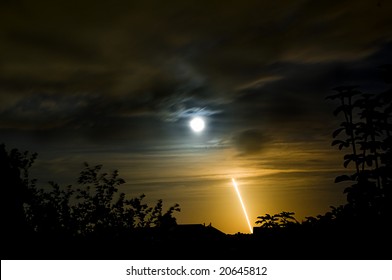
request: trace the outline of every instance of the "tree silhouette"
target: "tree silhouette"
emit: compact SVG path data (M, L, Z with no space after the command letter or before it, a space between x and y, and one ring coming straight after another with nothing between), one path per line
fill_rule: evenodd
M387 213L391 214L391 178L392 174L391 163L391 134L392 130L391 115L392 108L391 103L391 89L378 94L366 93L362 92L355 86L342 86L334 89L337 93L326 98L333 100L339 100L340 104L334 112L335 116L343 114L345 120L341 123L341 127L334 131L332 135L335 139L332 143L333 146L338 144L339 149L350 148L352 152L344 155L344 167L346 168L353 162L356 171L352 174L347 174L336 177L335 182L352 181L352 185L348 187L344 191L347 195L348 206L352 208L357 216L380 216ZM385 77L390 77L391 73L390 67L386 70Z
M137 228L158 227L176 224L175 218L171 215L176 211L180 211L178 203L171 207L163 214L163 204L162 200L158 200L157 204L152 208L142 201L146 196L143 194L136 198L126 199L125 194L121 192L116 199L115 195L120 186L126 182L119 175L117 169L110 173L102 172L102 165L97 165L92 167L85 163L85 168L80 173L78 180L79 187L73 189L71 185L61 189L59 185L53 182L49 182L52 190L46 192L33 186L29 191L34 195L31 203L26 206L27 219L31 227L37 232L45 233L49 232L50 234L57 233L67 234L71 236L114 235Z
M256 224L261 224L262 229L263 228L267 228L274 229L291 226L292 225L299 224L299 222L294 218L295 213L293 212L286 212L284 211L280 213L272 215L268 214L266 214L263 216L256 217L260 220L256 220Z
M21 152L17 149L13 149L9 152L5 149L5 144L0 144L0 168L2 184L1 187L2 225L3 233L10 238L16 236L21 237L27 232L27 224L25 219L24 206L25 203L29 203L32 199L29 188L35 186L35 180L30 180L28 170L32 165L38 154L30 154L27 152Z
M349 150L343 157L343 166L347 169L353 167L353 172L335 177L335 183L346 182L351 183L343 190L347 197L347 204L338 206L330 206L331 210L323 214L307 217L300 224L294 217L294 212L283 212L273 215L267 214L258 217L256 223L261 225L258 231L260 245L271 253L284 250L287 256L288 250L292 250L296 246L289 246L290 242L284 242L294 237L296 241L303 244L301 250L313 257L321 256L324 254L340 252L342 257L355 258L367 256L371 252L378 255L375 248L382 248L387 254L392 248L391 240L392 192L391 182L392 172L391 164L392 130L392 87L377 94L360 91L359 86L341 86L333 89L336 93L326 98L339 101L339 106L333 111L334 115L343 117L341 124L332 134L333 139L332 146L336 146L341 150ZM382 65L384 82L392 84L392 65Z
M63 187L54 182L49 182L49 191L37 187L36 180L29 179L29 170L38 154L20 153L17 148L7 152L3 143L0 149L2 179L4 183L1 188L2 194L2 224L7 237L24 250L28 248L43 251L47 250L52 253L64 250L80 252L86 251L85 244L91 243L90 253L84 252L85 256L91 256L95 253L102 254L121 243L130 242L136 246L141 246L137 229L156 229L155 234L161 234L177 224L173 213L180 211L179 204L172 205L168 210L163 211L163 202L160 198L154 206L150 206L143 201L146 195L128 199L124 193L118 193L119 188L126 182L119 176L117 169L108 174L102 171L102 165L91 166L86 162L77 180L78 186L75 187L71 185ZM11 255L15 254L18 250L9 249L6 254ZM110 241L106 246L105 251L103 240ZM35 244L40 244L39 248L35 246Z

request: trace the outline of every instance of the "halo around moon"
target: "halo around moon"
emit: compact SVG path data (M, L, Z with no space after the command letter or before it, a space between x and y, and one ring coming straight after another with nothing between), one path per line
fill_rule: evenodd
M191 129L195 132L201 132L205 127L205 123L203 119L199 117L196 117L192 119L189 124L190 124Z

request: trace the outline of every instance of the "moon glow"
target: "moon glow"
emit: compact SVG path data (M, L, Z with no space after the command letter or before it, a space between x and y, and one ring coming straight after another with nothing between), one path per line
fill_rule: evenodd
M205 125L204 121L203 119L199 117L196 117L192 119L189 124L190 124L191 129L195 132L200 132L204 129Z

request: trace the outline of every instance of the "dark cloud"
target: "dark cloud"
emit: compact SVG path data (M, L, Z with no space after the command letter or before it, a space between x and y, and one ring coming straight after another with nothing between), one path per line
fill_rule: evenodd
M79 128L81 134L93 127L110 126L117 127L116 131L125 131L134 119L155 117L158 121L180 122L196 114L221 122L223 116L227 117L225 124L226 130L264 126L289 126L294 122L307 122L311 113L317 121L326 110L320 103L333 83L345 81L351 70L356 76L365 75L358 68L358 63L374 56L385 48L392 39L392 23L389 12L392 5L388 2L364 1L282 1L278 3L252 0L240 2L210 1L203 3L196 1L173 1L169 3L158 1L117 1L109 5L103 1L41 1L5 1L0 10L1 65L0 70L0 128L30 129L41 130ZM219 131L228 134L223 127L219 127Z
M261 131L257 129L247 129L249 130L242 131L233 137L233 141L236 148L240 153L240 154L245 156L258 154L260 152L264 149L268 147L268 145L271 141L271 137Z

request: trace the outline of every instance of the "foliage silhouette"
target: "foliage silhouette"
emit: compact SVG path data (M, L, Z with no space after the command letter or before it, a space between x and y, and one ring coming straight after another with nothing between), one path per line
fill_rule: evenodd
M359 218L363 218L366 216L378 217L392 214L391 205L392 201L391 192L391 178L392 174L391 163L391 136L392 132L391 113L392 109L391 98L391 89L377 94L363 93L354 86L342 86L334 89L337 93L326 98L333 100L339 100L340 104L334 112L335 115L343 114L345 121L341 123L341 127L334 131L332 135L335 139L332 143L333 146L337 144L340 150L351 147L351 153L344 155L344 161L343 166L347 169L352 162L356 168L354 174L346 174L336 177L335 183L350 181L354 183L345 189L347 196L348 205ZM391 77L391 69L387 67L383 77Z
M23 205L30 202L32 198L28 188L34 187L36 180L30 180L28 171L38 154L30 154L26 152L21 153L18 149L12 149L9 153L6 149L4 144L0 144L0 168L2 184L1 193L2 216L3 232L6 236L22 236L27 229L27 224L25 218L24 209Z
M317 244L317 248L325 254L340 251L341 255L356 258L370 252L376 253L376 248L382 248L388 253L392 248L391 240L392 192L391 182L392 172L391 166L392 158L391 152L392 136L392 103L392 88L377 94L363 93L358 86L343 86L332 89L338 93L326 97L331 100L337 100L341 103L333 112L335 116L343 115L343 121L340 125L332 134L333 139L332 146L338 146L339 150L349 149L351 151L343 156L344 169L353 166L354 172L335 177L335 183L346 182L352 182L344 191L347 196L347 203L338 207L330 206L331 210L315 217L309 216L304 221L298 222L294 217L294 212L283 212L279 214L259 216L256 223L261 225L257 231L263 241L271 245L270 252L277 250L288 250L287 241L281 248L279 244L284 240L290 240L294 236L297 242L302 242L307 245L301 249L307 249L318 257L317 252L309 248ZM392 65L381 65L384 82L392 84Z
M164 227L170 225L176 224L176 219L171 215L176 211L181 211L178 204L171 206L164 214L162 200L158 200L157 204L152 208L142 201L145 197L144 193L138 197L130 199L126 199L124 193L120 193L116 199L115 196L120 186L125 183L116 170L109 174L102 171L102 165L97 165L92 167L85 163L85 168L80 174L78 181L79 187L75 189L68 185L65 189L60 189L59 185L53 182L49 182L52 190L48 192L43 191L42 189L30 188L30 192L33 193L33 201L26 206L27 220L32 228L37 232L64 233L71 236L114 235L137 228L154 227Z
M19 243L21 247L26 246L30 248L36 243L45 242L48 250L52 242L60 242L64 245L60 249L77 250L81 244L96 241L111 240L113 246L126 240L133 241L135 246L140 246L137 231L143 228L155 228L160 234L177 224L173 214L180 211L180 205L176 204L163 211L163 202L160 198L154 206L150 206L143 201L146 195L142 194L138 197L127 199L124 193L117 194L120 186L125 183L116 170L110 173L102 172L102 165L91 166L86 162L77 181L78 187L69 186L61 187L56 182L49 182L50 190L45 190L36 186L37 180L29 180L29 170L37 156L36 152L30 156L28 152L21 153L16 149L7 152L3 143L0 148L2 178L6 179L5 184L2 188L3 221L7 238L20 238ZM57 243L55 248L59 249L61 245ZM41 244L41 249L46 248Z
M292 212L286 212L284 211L280 213L272 215L268 214L266 214L263 216L256 217L259 219L256 223L257 224L261 224L262 229L263 228L269 228L274 229L278 228L287 227L293 225L299 224L299 222L295 219L294 214L296 213Z

